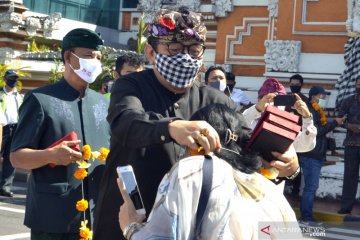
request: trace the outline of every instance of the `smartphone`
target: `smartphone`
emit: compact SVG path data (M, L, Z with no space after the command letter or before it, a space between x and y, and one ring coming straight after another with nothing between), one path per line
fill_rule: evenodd
M123 181L125 185L127 191L130 196L130 197L134 204L136 211L141 214L145 214L146 213L142 199L138 187L133 169L131 165L127 165L125 166L117 167L117 171L118 175Z
M296 96L291 94L287 95L279 95L275 96L274 101L274 106L293 106L295 104L296 100Z

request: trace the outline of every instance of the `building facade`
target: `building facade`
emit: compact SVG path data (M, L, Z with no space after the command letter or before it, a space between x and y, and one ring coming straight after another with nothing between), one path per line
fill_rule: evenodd
M342 1L334 0L172 0L83 0L76 1L61 0L16 0L10 1L0 0L1 5L13 5L7 11L8 15L20 15L24 23L12 19L10 24L4 23L4 16L0 20L0 34L6 34L9 43L0 42L2 48L8 48L0 51L0 62L4 63L19 56L21 51L25 51L27 43L25 39L34 35L41 39L60 40L70 30L77 27L86 27L101 33L105 40L105 44L117 48L125 48L130 38L137 39L138 20L144 11L145 20L149 20L152 13L162 7L186 6L203 14L208 30L206 50L204 57L205 66L222 65L237 76L237 87L244 89L252 101L256 101L257 91L266 77L277 77L286 85L290 76L296 73L302 74L305 79L305 91L315 84L321 85L332 92L328 106L333 107L336 95L335 86L336 81L344 69L344 45L348 39L347 20L359 20L351 14L357 10L350 7L355 0ZM11 9L15 9L11 14Z

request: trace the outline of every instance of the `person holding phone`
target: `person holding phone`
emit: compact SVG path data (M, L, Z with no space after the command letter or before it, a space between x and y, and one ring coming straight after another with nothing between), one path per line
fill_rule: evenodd
M143 223L144 215L138 214L128 193L127 187L122 178L118 178L118 185L124 202L119 210L119 225L124 232L125 238L133 240L142 239L257 239L265 237L275 239L301 239L301 231L298 226L294 212L282 193L275 190L276 186L258 173L261 162L257 154L244 151L244 147L249 139L250 131L243 117L230 108L220 104L214 104L201 109L193 115L192 120L204 120L214 127L218 133L223 147L220 152L210 152L208 156L198 155L188 157L175 164L172 168L163 178L158 188L156 200L149 218ZM205 161L211 161L213 165L212 172L210 172L211 179L210 192L207 198L201 198L202 185L208 184L203 176L203 172L212 170L204 167ZM269 236L261 232L261 228L265 227L271 222L271 228L290 229L294 231L288 235L286 231L275 232L269 229ZM201 204L206 205L201 224L197 224L197 215ZM294 152L294 148L288 151Z
M302 130L296 138L293 144L295 148L296 152L306 152L311 150L315 147L316 143L316 136L317 132L316 128L313 123L312 116L306 103L296 94L293 96L283 100L279 101L285 103L289 102L291 108L297 111L302 117ZM262 113L268 105L274 105L274 99L278 96L286 96L286 89L276 78L270 78L265 80L262 86L258 92L258 102L251 107L245 110L243 114L248 124L254 129ZM285 111L285 105L281 105L277 107Z
M336 127L344 122L344 118L335 118L331 120L327 119L326 115L323 109L327 93L321 86L313 86L309 91L309 98L311 105L310 110L313 116L314 124L317 129L316 144L315 148L310 151L302 153L299 153L300 166L303 173L304 183L304 187L301 199L301 204L300 208L301 214L301 220L304 225L319 225L313 215L313 205L315 194L319 184L320 174L323 161L326 159L327 143L326 138L326 134L331 131Z
M139 214L146 214L142 198L137 183L133 169L131 165L125 165L127 166L117 167L117 169L118 177L121 178L126 188L126 190L132 201L136 210Z
M221 147L219 136L212 126L204 121L189 121L192 114L199 109L211 104L220 103L236 109L235 104L223 93L197 81L198 74L203 64L203 56L206 49L205 44L207 30L201 18L201 14L190 11L184 7L174 10L161 9L157 12L148 27L148 33L147 44L144 51L149 63L153 65L152 69L123 76L120 81L116 81L112 91L108 115L107 119L111 127L111 145L99 196L97 208L95 214L94 239L123 239L122 233L117 224L117 210L124 200L116 193L116 167L131 164L136 174L138 185L141 192L146 211L149 213L155 201L157 187L165 173L170 170L172 166L183 157L185 147L196 150L199 142L203 147L206 154L218 151ZM285 175L290 171L295 171L298 165L296 159L287 158L291 166L283 167Z

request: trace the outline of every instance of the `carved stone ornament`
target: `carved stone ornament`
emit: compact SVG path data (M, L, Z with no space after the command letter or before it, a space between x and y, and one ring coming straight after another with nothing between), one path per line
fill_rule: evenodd
M6 32L16 32L19 28L23 21L22 20L21 15L18 14L13 12L7 12L5 13L1 13L0 16L0 27L1 31Z
M33 36L35 35L37 30L40 28L41 28L41 23L39 18L37 18L29 16L29 17L26 18L25 23L25 27L26 25L25 31L26 31L28 35Z
M268 5L269 17L277 17L278 15L278 0L269 0Z
M51 37L53 31L58 29L58 25L56 24L61 20L62 16L61 13L57 12L51 13L48 17L44 19L42 28L43 26L44 36L47 37Z
M215 6L215 16L220 17L226 17L229 11L230 13L233 9L233 1L231 0L212 0L212 4L216 5Z
M200 9L200 1L186 0L139 0L138 9L139 10L144 12L145 13L144 17L144 21L147 23L151 22L153 18L155 12L162 8L176 8L181 6L185 6L189 8L191 10L197 13Z
M11 62L11 60L14 56L14 50L10 48L6 47L2 47L4 48L0 48L0 64L7 64Z
M298 72L298 68L300 55L301 51L301 41L277 40L266 40L265 43L266 50L265 59L266 67L266 71L273 71L294 72Z
M348 18L346 22L346 28L350 36L359 36L360 34L360 0L347 0L348 12Z

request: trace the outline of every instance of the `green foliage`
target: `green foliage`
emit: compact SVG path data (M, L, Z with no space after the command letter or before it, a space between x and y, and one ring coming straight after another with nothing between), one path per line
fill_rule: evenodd
M113 73L115 65L116 57L110 55L111 49L112 48L104 47L101 51L102 56L101 60L102 64L102 72L97 78L94 83L90 84L90 88L96 91L98 91L101 87L101 83L105 76L113 76Z
M27 51L30 52L49 52L51 51L50 47L43 44L42 43L39 47L37 44L34 38L30 41L32 42L28 45L28 47Z
M137 53L141 55L143 53L147 40L144 34L146 30L146 25L144 20L144 16L142 13L141 17L138 22L138 31L137 48Z
M48 82L50 84L54 83L60 80L62 77L64 71L64 67L61 60L54 59L55 68L51 69L50 72L50 76Z

